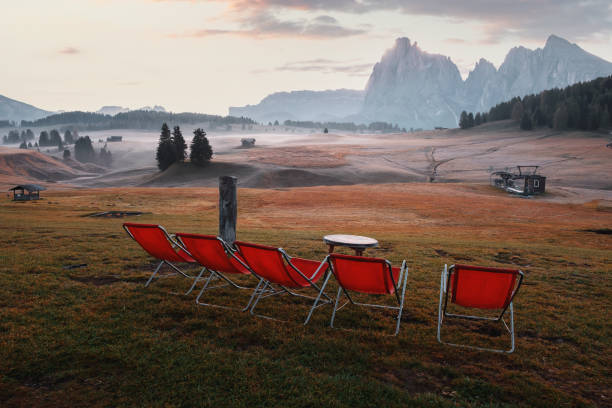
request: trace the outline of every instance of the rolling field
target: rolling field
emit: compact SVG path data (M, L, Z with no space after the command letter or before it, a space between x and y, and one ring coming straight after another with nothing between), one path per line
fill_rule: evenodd
M340 327L357 326L356 332L328 328L331 307L320 307L308 327L302 325L309 304L282 297L264 300L258 310L288 319L288 324L257 318L245 313L195 306L195 293L183 297L188 281L174 277L160 279L146 289L142 286L156 264L120 229L123 221L161 223L171 232L217 233L217 189L201 188L150 188L46 191L41 202L14 203L4 199L0 204L0 405L4 407L39 406L268 406L493 407L612 406L610 321L612 254L612 209L609 202L595 201L584 204L563 204L511 197L487 187L465 184L402 184L312 187L277 190L239 189L238 239L284 247L292 255L322 260L327 251L320 237L330 233L354 233L378 238L380 247L365 254L388 258L396 265L406 258L410 272L400 335L392 338L393 315L354 307L342 309L337 318ZM526 280L515 302L517 345L514 355L500 355L441 346L436 340L437 305L441 267L457 262L522 268ZM504 347L508 341L500 326L493 323L471 326L461 322L445 328L447 340L467 340ZM248 292L222 290L207 297L214 302L238 306L246 304ZM83 215L108 210L144 211L143 216L120 219L92 218ZM87 267L65 269L82 263ZM335 282L328 291L335 293Z

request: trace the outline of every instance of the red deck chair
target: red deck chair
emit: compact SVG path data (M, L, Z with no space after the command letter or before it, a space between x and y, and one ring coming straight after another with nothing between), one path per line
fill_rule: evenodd
M168 234L166 230L160 225L152 224L123 223L123 227L131 238L132 238L149 254L160 261L157 267L144 286L148 286L164 264L168 265L181 275L194 281L190 288L185 294L189 294L194 288L201 277L205 269L203 268L197 276L192 276L184 272L174 265L173 262L187 263L194 264L196 262L186 250Z
M238 289L248 289L252 290L258 288L261 284L261 280L257 288L241 286L225 276L225 274L242 275L250 275L251 273L241 256L237 253L219 237L208 235L177 233L176 237L183 246L191 255L204 269L209 271L209 275L204 285L197 296L196 301L197 305L210 306L231 309L235 308L209 303L200 302L200 298L205 291L230 285ZM225 281L225 284L209 287L210 282L216 278ZM256 291L254 291L249 301L242 311L246 311L249 307L255 295Z
M339 285L330 324L333 327L336 312L341 309L349 303L360 306L398 310L396 327L394 335L399 334L408 274L405 259L403 262L401 268L393 267L390 261L383 259L344 255L332 253L329 257L329 261L332 273L335 277ZM355 302L349 295L349 291L368 294L383 295L393 295L399 306L393 306ZM342 306L337 307L343 292L348 299ZM330 279L331 273L326 279L322 287L321 293ZM401 283L401 294L399 291Z
M254 310L260 300L267 297L282 294L288 294L307 299L316 300L311 309L331 303L331 299L323 293L316 284L327 270L327 257L321 262L294 257L290 257L283 249L274 247L236 241L234 244L250 269L260 280L261 285L254 291L255 299L249 312L254 315ZM297 293L293 290L301 289L311 287L320 293L316 298ZM304 324L309 323L310 313ZM328 299L321 300L321 295ZM271 318L267 316L260 317Z
M458 265L444 266L441 278L437 338L440 343L455 346L487 351L512 353L515 348L515 342L513 300L521 285L524 276L521 270L463 265ZM506 350L478 347L465 344L455 344L442 341L441 336L441 329L444 319L449 317L476 320L501 321L510 335L511 345L510 349ZM487 317L448 313L447 308L449 301L449 295L451 303L464 307L485 310L500 310L498 317ZM503 317L508 307L510 311L510 328L506 323Z

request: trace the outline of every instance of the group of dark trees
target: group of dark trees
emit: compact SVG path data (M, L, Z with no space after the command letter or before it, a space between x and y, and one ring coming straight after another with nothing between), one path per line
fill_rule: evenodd
M111 152L106 145L97 154L94 148L91 140L89 136L79 137L77 130L65 129L63 139L58 129L53 129L49 131L44 130L40 132L39 137L36 143L34 132L29 128L20 132L17 130L10 130L8 134L3 136L3 144L21 143L19 147L23 149L45 147L57 147L59 152L63 152L63 159L71 158L71 151L66 146L74 144L74 156L76 160L85 163L89 162L103 165L109 167L113 160Z
M253 120L242 117L223 116L192 113L175 113L137 110L117 114L113 116L95 113L78 111L61 113L53 115L34 121L22 121L21 125L34 127L39 126L73 125L85 130L130 129L156 129L163 122L170 122L188 124L194 124L207 123L212 127L235 124L245 124L243 125L256 124Z
M612 125L612 75L585 82L581 82L562 89L547 90L540 93L514 98L509 101L501 103L491 108L488 114L480 114L486 121L495 121L511 119L517 121L520 125L521 129L528 130L538 127L547 126L558 130L573 129L586 130L609 129ZM474 114L462 112L459 127L464 128L477 125L475 118L471 126L469 120L464 121L464 113L468 117Z
M488 113L476 113L476 115L470 112L469 114L465 111L463 111L460 116L459 125L461 129L465 129L480 125L488 121Z
M91 140L89 136L84 136L77 139L74 144L74 156L77 161L84 163L94 163L109 167L110 167L113 159L110 151L105 144L101 149L99 153L96 153ZM70 158L70 150L66 149L64 152L64 159Z
M174 126L172 133L167 124L163 122L158 147L156 153L156 158L159 170L164 171L174 163L179 162L184 162L187 156L187 145L181 131L179 126ZM190 147L190 152L189 157L191 162L197 165L204 165L209 162L212 157L213 153L212 149L206 136L206 132L199 127L193 131L194 135Z
M12 144L22 142L26 143L31 141L35 139L35 136L31 129L23 130L22 129L21 134L18 130L14 129L9 131L8 135L4 135L2 139L3 144Z
M385 122L373 122L368 125L362 124L356 124L352 122L325 122L301 121L284 120L283 125L287 126L316 129L316 128L325 129L331 129L355 132L360 131L379 131L383 133L406 132L405 128L400 129L398 125ZM278 126L278 120L274 123Z

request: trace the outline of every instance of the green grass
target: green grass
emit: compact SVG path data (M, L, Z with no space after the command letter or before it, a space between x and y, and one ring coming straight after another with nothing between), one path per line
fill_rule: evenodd
M0 406L189 406L472 407L537 407L610 406L610 365L611 246L609 236L598 235L596 239L579 229L561 223L530 239L489 238L452 226L424 228L417 234L399 230L355 231L378 238L382 247L367 254L386 257L396 263L407 257L410 269L405 313L399 337L386 336L393 330L393 315L352 307L338 312L339 326L358 325L356 332L328 328L331 308L319 308L309 326L301 326L309 305L283 298L265 300L260 310L293 319L288 324L253 317L248 314L195 306L193 294L187 297L177 294L188 288L188 282L177 277L161 279L145 290L143 284L155 264L121 229L122 220L79 217L114 204L119 208L143 200L143 192L114 194L102 190L73 198L79 191L48 194L45 202L22 204L0 203ZM516 301L517 351L509 356L439 346L435 338L440 270L444 263L458 259L467 263L520 266L526 273L525 284ZM260 216L251 212L252 219L239 222L239 239L281 245L291 254L320 260L327 253L320 236L330 232L325 224L309 225L307 230L269 225L242 227ZM195 189L171 198L148 198L148 214L129 221L162 223L172 231L215 233L216 208L179 213L174 209L194 199ZM454 325L446 327L448 337L504 346L508 341L497 327ZM531 219L509 225L483 225L480 229L494 236L500 229L528 236ZM248 299L248 293L221 291L208 299L240 306ZM246 192L240 203L256 204L259 192ZM610 222L610 213L590 210L603 223ZM66 270L62 266L87 262L88 267ZM558 206L560 212L587 211L569 206ZM214 190L206 191L204 199L214 199Z

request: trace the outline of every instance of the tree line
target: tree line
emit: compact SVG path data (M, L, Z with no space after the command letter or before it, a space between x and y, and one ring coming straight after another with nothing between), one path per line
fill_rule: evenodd
M548 126L557 130L575 129L582 130L588 130L609 129L612 125L612 75L585 82L581 82L562 89L557 88L534 94L527 95L522 98L518 97L513 98L509 101L503 102L491 108L488 113L477 113L475 117L472 113L462 112L460 117L459 126L463 129L478 125L476 121L476 116L480 115L482 122L506 120L511 119L519 123L520 128L524 130L530 130L536 127Z
M156 153L156 161L160 170L164 171L174 163L180 162L184 162L187 156L187 145L181 131L179 126L174 126L172 133L167 124L163 123L161 130L160 137ZM208 163L212 159L213 151L206 136L206 132L200 128L196 128L193 133L194 134L190 146L189 158L191 163L202 166Z
M125 129L153 129L158 128L160 122L166 123L170 122L188 124L208 123L212 127L235 124L256 124L253 120L243 117L223 116L194 113L175 113L138 110L120 113L113 116L109 115L88 112L74 111L51 115L44 118L33 121L22 121L20 126L24 127L28 126L33 127L43 126L76 125L81 129L92 130Z
M35 147L45 147L54 146L60 149L67 145L73 144L75 139L79 137L77 131L66 130L62 139L62 137L57 129L53 129L49 131L44 130L40 132L38 139L37 140L32 130L29 128L20 132L16 129L10 130L8 134L2 137L3 144L15 144L21 142L20 148ZM32 141L34 141L34 145L32 145Z
M20 132L16 130L9 131L8 135L3 135L3 144L12 144L21 142L19 148L24 149L46 147L57 147L57 152L63 152L63 157L65 160L71 158L71 150L67 147L74 144L74 158L83 163L94 163L109 167L113 161L112 154L105 143L97 154L89 136L80 137L77 130L65 129L63 137L57 129L45 130L41 131L37 141L33 131L29 128Z

